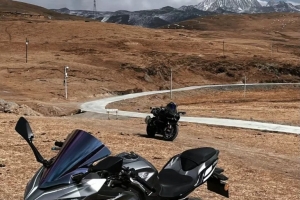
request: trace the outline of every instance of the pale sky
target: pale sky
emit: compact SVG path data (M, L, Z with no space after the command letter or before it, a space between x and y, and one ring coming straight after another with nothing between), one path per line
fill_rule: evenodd
M96 0L97 4L97 11L106 11L127 10L132 11L136 10L151 9L160 8L166 6L171 6L177 8L183 5L196 5L203 0ZM33 4L41 6L49 9L54 8L61 8L66 7L72 10L76 9L89 10L93 10L93 0L17 0L24 2ZM300 4L300 0L291 0L290 2L294 3L295 5ZM265 1L261 0L259 1Z

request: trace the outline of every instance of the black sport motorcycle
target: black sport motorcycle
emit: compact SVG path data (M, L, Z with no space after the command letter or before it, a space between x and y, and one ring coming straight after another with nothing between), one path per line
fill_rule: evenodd
M115 156L110 156L111 152L102 142L89 133L82 130L75 130L68 136L64 142L54 142L58 151L57 155L49 160L45 160L33 144L33 140L34 136L29 124L25 118L21 117L17 123L15 130L25 139L32 149L37 161L43 165L35 174L27 184L24 195L24 200L134 200L171 200L188 199L188 195L198 187L206 182L208 189L218 194L229 197L228 186L227 182L228 178L221 173L225 170L216 167L218 160L219 151L213 148L207 147L187 150L180 154L176 155L158 172L154 166L141 156L132 152L130 153L123 152Z
M152 113L154 117L148 116L145 118L145 122L147 125L146 132L149 137L153 137L157 134L162 135L165 141L174 141L177 136L179 131L178 122L180 118L181 115L185 115L187 113L185 112L177 112L177 107L175 103L171 102L165 107L153 107L155 108L150 107L151 111L151 115Z

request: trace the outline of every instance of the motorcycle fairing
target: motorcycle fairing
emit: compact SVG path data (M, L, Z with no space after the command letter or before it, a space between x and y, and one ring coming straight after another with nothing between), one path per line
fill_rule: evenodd
M125 190L117 187L112 188L107 186L108 185L103 185L99 192L89 196L83 200L140 200L138 196L138 195L131 191L123 191Z
M41 178L42 174L41 172L45 169L44 168L43 166L37 173L32 181L27 185L26 190L24 197L24 200L48 200L55 199L64 200L77 199L79 200L98 192L100 189L104 184L106 180L107 179L102 179L96 174L91 174L82 180L82 183L77 185L78 184L61 185L58 187L53 187L46 189L42 189L38 188L38 182L37 180Z
M161 171L159 174L159 177L162 188L159 195L163 197L170 198L183 198L185 197L196 188L206 182L207 180L212 174L217 164L219 151L208 147L188 150L171 158L170 160Z
M64 144L59 152L52 162L51 167L44 170L39 183L39 188L44 189L55 186L63 184L70 184L72 175L82 172L86 172L88 167L94 162L101 159L105 158L111 154L110 150L99 140L92 135L84 131L80 130L74 130L67 138L64 143Z

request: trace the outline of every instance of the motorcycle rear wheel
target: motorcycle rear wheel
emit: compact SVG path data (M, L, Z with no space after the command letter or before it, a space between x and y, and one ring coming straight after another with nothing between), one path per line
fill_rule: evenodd
M179 127L177 125L173 125L172 128L172 132L171 136L168 136L165 132L163 135L164 140L168 141L172 141L176 139L177 136L179 131Z

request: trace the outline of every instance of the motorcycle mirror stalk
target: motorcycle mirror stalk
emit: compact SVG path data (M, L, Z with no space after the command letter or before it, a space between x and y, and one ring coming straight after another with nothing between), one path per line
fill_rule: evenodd
M181 115L185 115L187 113L185 112L177 112Z
M20 117L15 127L15 129L25 140L28 143L32 150L35 156L37 161L42 164L43 164L44 167L48 168L50 165L49 161L45 160L34 145L32 141L33 141L34 135L28 121L23 117Z

